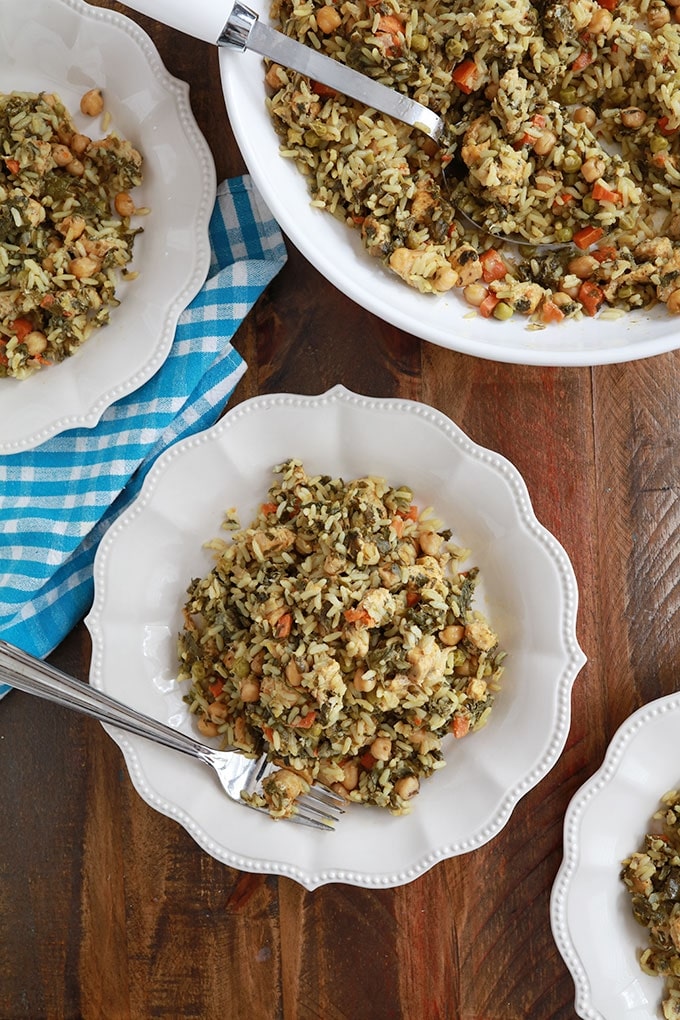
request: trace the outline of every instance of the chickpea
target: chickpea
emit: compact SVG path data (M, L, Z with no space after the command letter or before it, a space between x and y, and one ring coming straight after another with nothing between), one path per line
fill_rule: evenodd
M680 4L680 0L666 0L667 3L669 7L673 8L677 8Z
M81 133L74 133L70 142L70 147L75 156L80 156L85 152L91 143L91 138L88 136Z
M574 275L583 280L590 278L595 272L599 265L598 261L591 255L582 255L574 258L568 264L568 269L569 273Z
M341 784L345 791L350 791L355 789L359 781L359 769L357 761L348 761L343 767L343 777Z
M647 16L648 25L652 32L658 31L671 21L671 17L666 3L660 2L653 2L648 9Z
M35 330L28 333L24 338L23 342L30 356L34 357L43 353L47 346L47 339L45 333Z
M84 115L93 117L98 116L102 113L104 106L102 94L100 88L94 88L85 93L80 100L80 110Z
M58 232L70 241L78 239L84 232L86 225L86 220L81 216L74 215L66 217L60 221L57 227Z
M249 676L240 684L240 694L241 700L245 703L253 703L259 700L260 694L260 682L253 676Z
M470 284L464 288L463 295L468 304L479 307L484 299L487 295L487 290L482 284Z
M283 67L276 63L272 63L265 76L265 81L268 86L274 90L277 90L285 86L287 79L286 73Z
M579 106L573 113L572 118L575 123L582 123L591 128L594 126L597 120L597 116L595 112L591 107L585 106Z
M487 100L491 101L496 98L499 90L499 84L495 82L492 82L485 88L484 95Z
M680 288L671 293L666 303L669 313L674 314L680 314Z
M392 753L392 742L390 738L383 736L376 737L370 746L370 754L378 761L389 761Z
M82 162L77 159L73 159L66 167L67 172L76 177L82 177L84 174L84 166Z
M395 783L394 789L397 796L404 800L408 800L414 797L419 792L419 779L415 776L404 776Z
M594 13L588 25L588 31L594 35L597 35L602 33L606 34L611 30L613 23L613 19L610 12L603 8Z
M130 195L126 192L120 192L115 196L114 203L114 207L117 213L122 217L129 217L134 215L136 207Z
M603 176L606 168L605 160L600 157L591 157L583 163L581 170L581 174L587 182L592 183L599 178Z
M228 714L228 708L226 704L222 702L216 701L209 705L207 712L210 719L212 721L219 724L225 720Z
M258 677L262 677L263 671L265 654L264 649L260 649L253 657L250 664L250 669L253 674Z
M198 730L204 735L209 737L213 737L217 736L219 731L217 725L204 717L200 717L197 723Z
M316 12L316 19L318 28L325 34L330 34L336 31L342 21L342 18L338 11L332 6L328 5L321 8Z
M533 144L533 151L538 155L548 155L553 149L557 142L557 138L554 132L548 130L541 133Z
M78 279L90 278L98 272L101 266L100 261L88 256L83 256L72 259L69 264L69 272Z
M73 159L73 154L67 145L60 144L56 144L52 146L52 158L57 166L67 166Z
M465 629L463 625L449 625L439 632L439 638L442 644L446 645L448 647L454 647L464 638Z
M366 677L363 675L366 671L360 666L355 672L353 680L354 685L357 690L363 693L371 692L376 686L376 680L374 676Z
M621 121L623 125L628 128L637 129L643 126L647 118L646 112L637 107L629 107L621 111Z
M450 290L455 287L459 279L458 274L453 268L447 265L437 269L432 278L432 284L435 291L443 293Z

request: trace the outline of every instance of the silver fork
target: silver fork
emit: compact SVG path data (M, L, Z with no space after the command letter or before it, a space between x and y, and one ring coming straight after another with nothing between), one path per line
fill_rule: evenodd
M269 761L265 755L251 759L236 750L219 750L212 748L141 713L108 695L7 643L0 639L0 680L15 688L72 709L194 757L213 768L226 794L238 804L266 813L266 808L258 807L243 799L243 795L248 796L261 791L262 780L282 767ZM344 799L327 788L315 783L307 793L296 800L296 813L290 817L290 821L327 831L331 830L344 811Z

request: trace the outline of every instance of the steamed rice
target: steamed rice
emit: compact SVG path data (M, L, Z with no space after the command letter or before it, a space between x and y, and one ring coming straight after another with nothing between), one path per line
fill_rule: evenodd
M56 94L13 93L0 95L0 377L26 378L42 367L63 361L74 353L95 329L109 322L110 310L117 305L116 284L132 258L134 238L140 229L129 226L134 207L128 191L142 182L142 158L129 142L112 133L96 141L77 131L72 117Z
M180 680L191 683L186 701L202 733L253 756L265 753L283 768L270 780L261 799L276 818L290 813L305 783L317 780L340 792L351 802L382 806L397 814L406 813L422 779L445 765L444 748L448 735L461 738L486 724L503 669L497 638L484 618L472 608L477 572L451 569L460 552L450 544L450 533L428 512L417 512L408 487L392 488L383 478L367 477L348 482L326 476L309 477L300 463L292 459L274 469L278 476L252 524L242 529L233 510L224 519L232 540L211 542L217 563L207 576L192 580L184 610L184 627L179 637Z
M662 797L662 808L653 817L659 825L658 831L646 834L642 850L633 853L623 861L621 876L630 895L633 914L637 922L647 929L649 945L641 952L639 963L645 973L665 978L665 987L662 1009L665 1020L680 1020L680 790L671 790Z
M448 133L440 151L425 135L275 64L268 68L269 110L282 140L281 154L294 160L307 178L313 203L360 231L366 250L417 290L437 294L456 288L484 315L505 319L518 312L541 324L598 312L605 305L626 311L664 301L672 314L680 311L680 29L671 0L573 0L532 3L528 0L344 0L336 4L305 0L273 0L272 15L286 33L423 103L444 117ZM521 252L482 231L539 241L570 242L564 252ZM476 232L455 219L456 207L468 213L484 230ZM443 166L455 171L449 189L442 179ZM503 259L485 257L489 249L502 249Z

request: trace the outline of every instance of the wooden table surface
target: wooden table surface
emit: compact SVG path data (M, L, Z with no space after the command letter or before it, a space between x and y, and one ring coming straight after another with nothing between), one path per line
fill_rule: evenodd
M98 723L14 691L0 705L0 1020L136 1020L183 1017L204 1020L572 1020L574 985L551 937L548 896L562 857L562 818L572 794L598 768L615 729L640 705L676 690L680 673L678 538L680 470L680 352L611 367L566 369L521 367L474 359L421 341L373 317L339 293L290 244L288 263L240 328L234 343L249 367L229 406L253 395L281 391L317 394L337 382L369 395L420 399L448 414L475 441L510 458L526 481L538 519L559 539L572 560L580 587L578 639L589 660L574 686L572 724L566 748L554 769L518 804L505 828L485 848L439 864L405 887L376 891L333 884L309 893L289 879L246 874L220 864L201 850L178 824L153 811L133 790L121 754ZM245 170L229 127L219 80L217 50L107 1L99 3L133 17L149 32L171 74L190 82L193 111L214 153L219 180ZM87 679L91 646L81 623L51 656L51 661L82 679Z

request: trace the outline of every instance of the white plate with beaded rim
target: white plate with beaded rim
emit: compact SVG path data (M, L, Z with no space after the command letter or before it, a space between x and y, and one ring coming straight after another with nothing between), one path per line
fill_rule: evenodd
M0 91L57 92L82 130L91 135L101 124L79 114L80 97L90 88L102 87L112 129L132 142L144 155L144 182L134 193L136 205L151 208L150 216L132 220L145 231L136 238L132 268L140 274L136 280L118 284L119 307L112 309L110 324L96 331L72 357L21 381L0 378L0 455L31 449L69 428L94 426L112 403L137 389L159 369L170 351L178 316L202 286L210 261L208 227L216 192L215 163L190 109L188 85L169 75L149 37L127 17L74 0L25 0L16 4L4 4L0 28Z
M551 899L551 922L555 942L574 979L576 1012L585 1020L660 1020L664 980L644 974L638 963L639 952L647 946L646 931L633 918L628 892L620 879L621 862L634 851L639 850L664 793L680 785L680 761L678 757L678 734L680 730L680 695L672 694L649 703L636 711L619 727L608 747L603 764L572 798L564 820L564 858L554 884Z
M441 860L480 848L503 828L520 798L538 783L559 758L569 732L571 687L585 659L575 637L578 591L570 561L558 541L536 520L522 476L505 458L474 443L440 411L410 400L363 397L338 386L319 396L276 395L254 398L239 405L213 428L168 450L152 469L137 500L106 534L95 558L95 601L86 622L93 639L90 683L185 732L193 731L176 679L176 641L186 589L192 577L208 571L213 563L203 543L217 534L226 509L235 506L243 523L251 519L273 480L272 467L293 455L310 471L349 478L371 473L411 487L420 506L432 506L481 571L475 605L487 613L508 654L503 686L486 727L464 740L445 742L446 766L425 782L409 816L396 818L380 808L351 808L332 834L272 820L228 801L206 767L166 749L109 729L122 750L134 785L149 805L180 822L207 853L231 866L247 871L289 876L310 889L333 881L378 888L399 885L414 879Z

